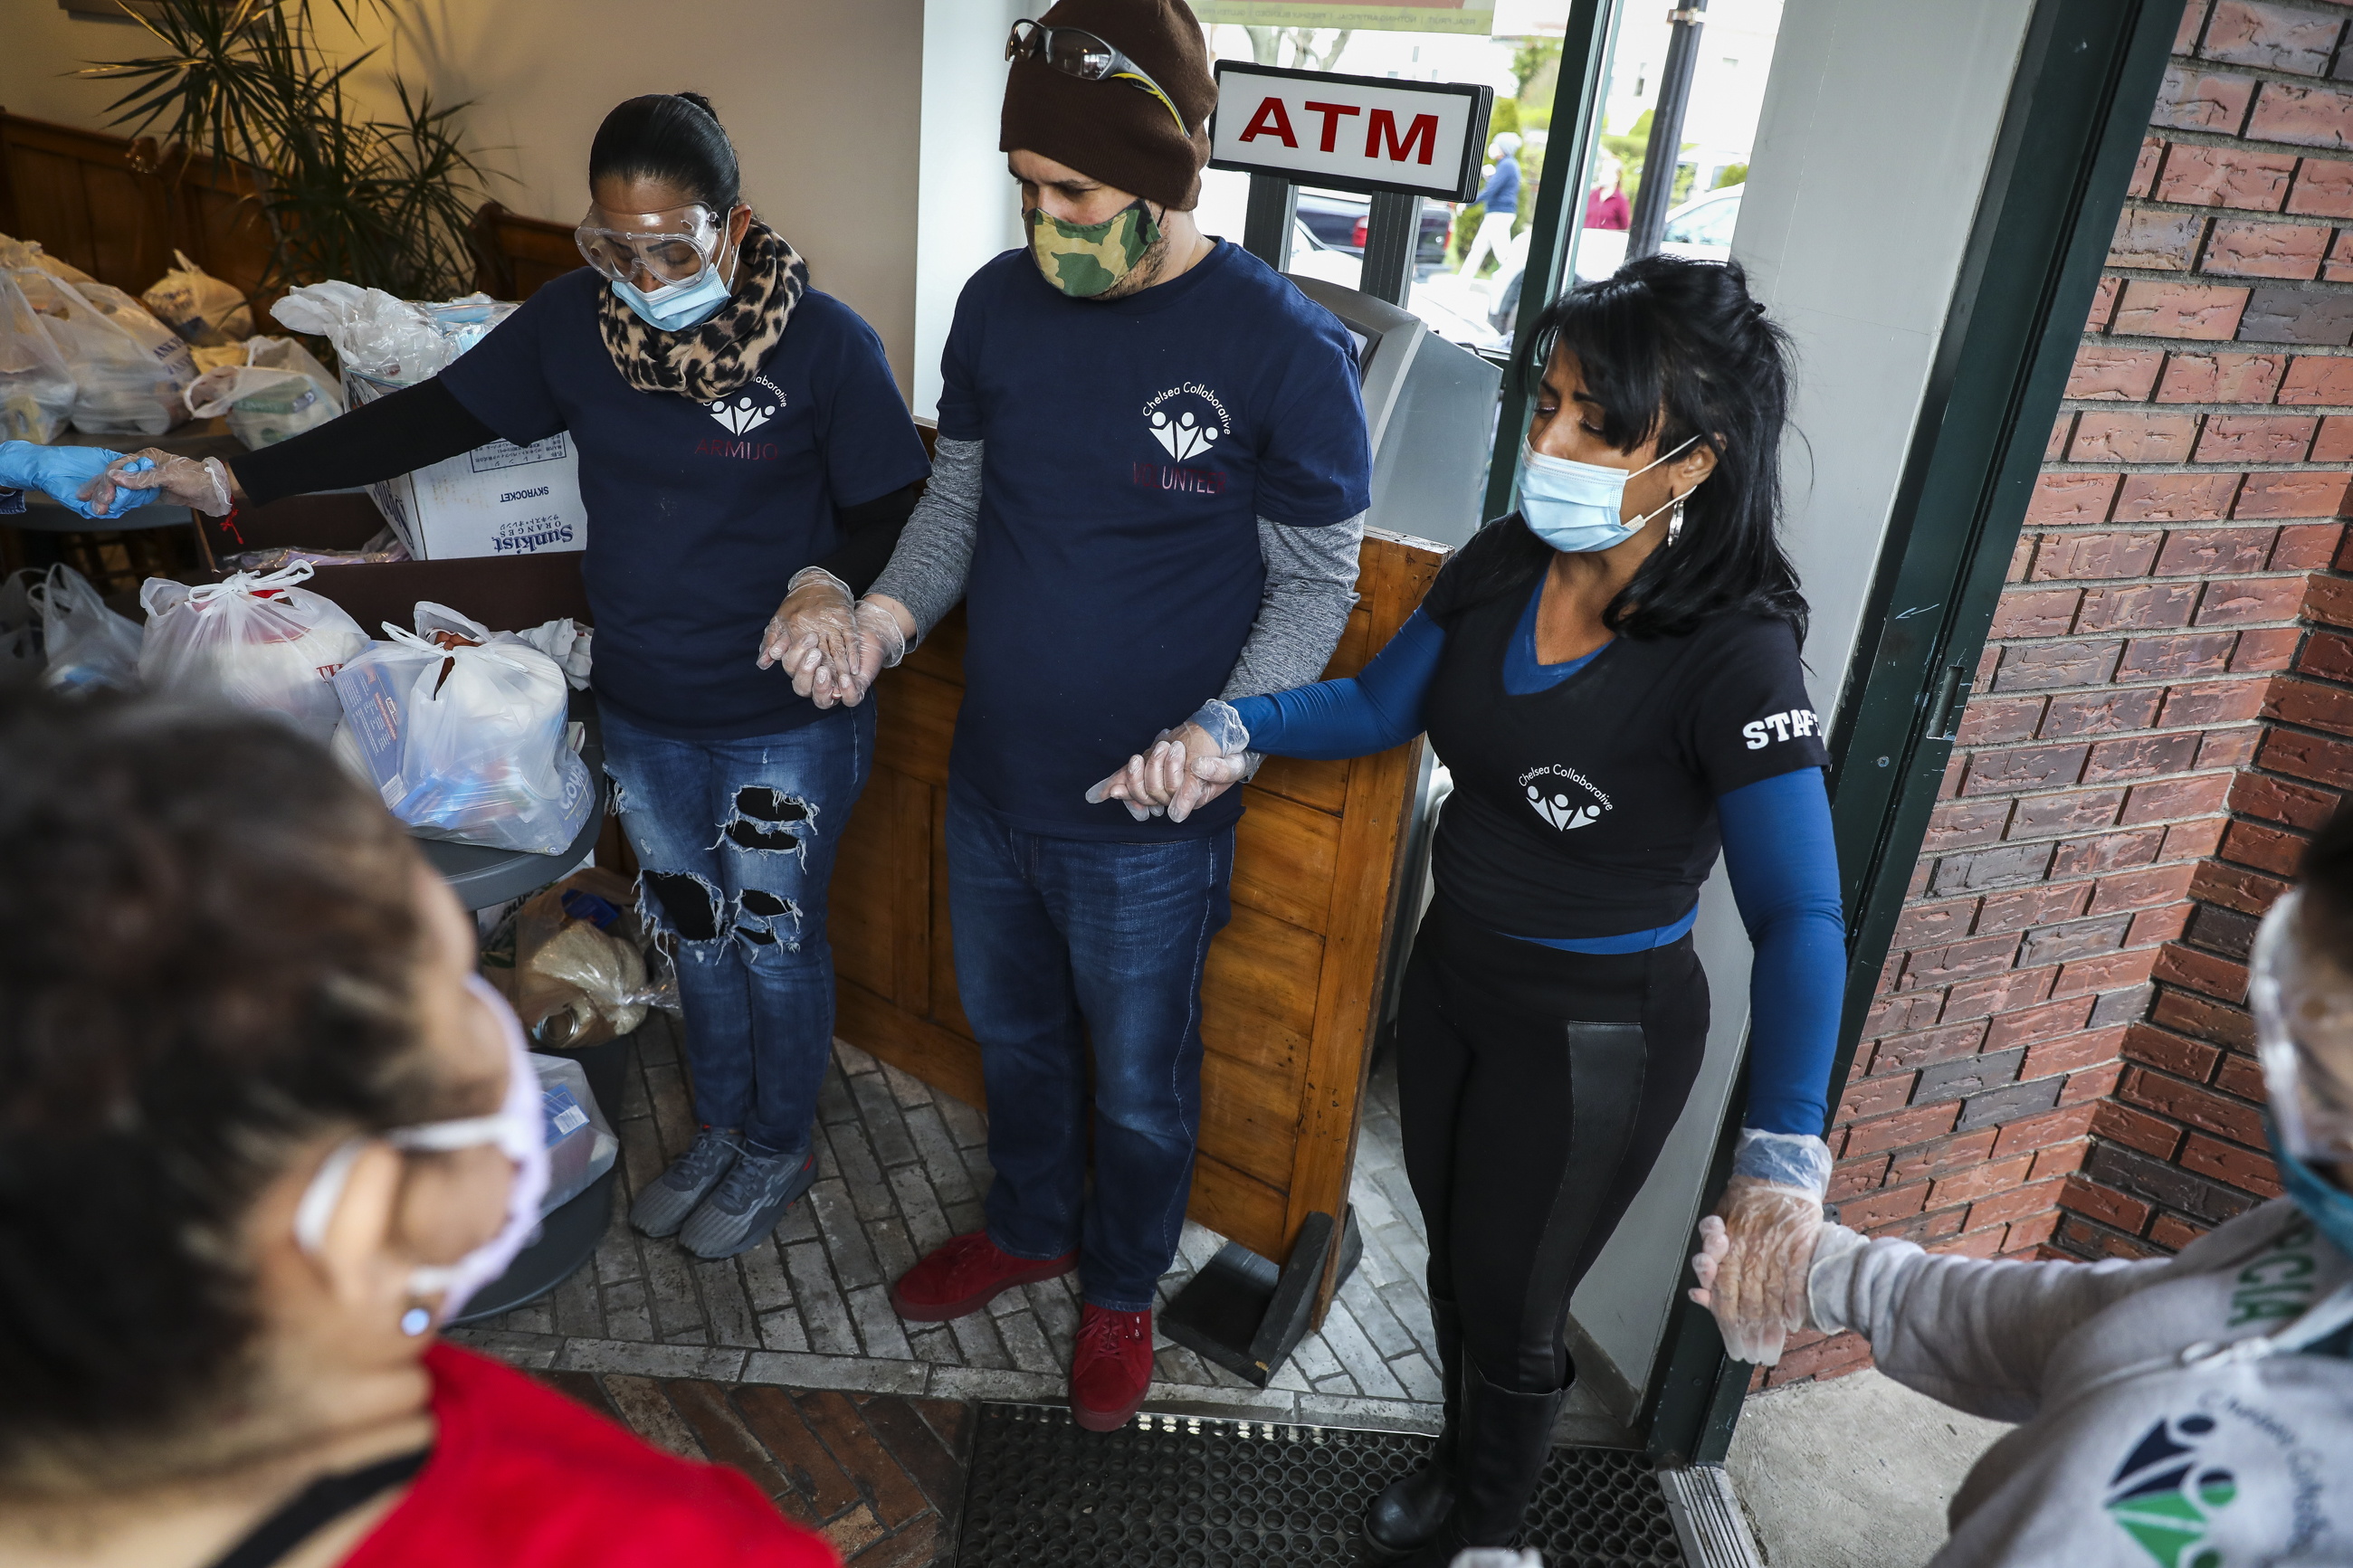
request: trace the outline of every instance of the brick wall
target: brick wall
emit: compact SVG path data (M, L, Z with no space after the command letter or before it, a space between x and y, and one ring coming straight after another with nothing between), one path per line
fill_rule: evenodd
M2353 433L2353 5L2324 0L2190 0L2137 170L1888 962L1835 1119L1832 1199L1856 1228L1980 1256L2137 1256L2169 1250L2278 1190L2263 1146L2243 963L2255 922L2353 774L2353 549L2339 554ZM1766 1381L1779 1384L1868 1364L1854 1338L1802 1335Z

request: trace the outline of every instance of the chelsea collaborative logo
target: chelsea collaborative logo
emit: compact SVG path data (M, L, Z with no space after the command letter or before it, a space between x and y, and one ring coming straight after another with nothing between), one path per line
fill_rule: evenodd
M1609 797L1575 770L1557 764L1532 768L1518 780L1533 810L1556 828L1566 831L1589 826L1613 806Z
M767 423L779 412L787 400L784 392L764 375L754 376L754 388L734 397L723 396L705 405L706 412L732 434L741 436ZM757 389L772 394L775 401L771 405Z
M1180 464L1208 451L1217 441L1230 434L1230 424L1221 402L1212 391L1198 384L1187 383L1161 392L1145 405L1144 411L1151 435L1173 461ZM1174 406L1178 399L1197 400L1203 408Z

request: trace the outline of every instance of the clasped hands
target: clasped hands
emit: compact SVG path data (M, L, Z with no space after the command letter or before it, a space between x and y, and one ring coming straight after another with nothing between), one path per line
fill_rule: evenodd
M1714 1313L1729 1356L1764 1367L1777 1364L1789 1332L1808 1327L1811 1320L1809 1287L1817 1245L1829 1228L1821 1208L1831 1163L1827 1146L1817 1137L1743 1129L1732 1174L1716 1209L1699 1223L1701 1250L1691 1259L1698 1285L1688 1295Z
M822 568L809 567L793 576L786 595L763 634L756 663L761 669L782 667L797 692L822 709L857 705L883 669L900 663L916 626L911 614L895 600L881 595L856 599L845 583Z
M1162 731L1147 752L1132 756L1126 764L1089 789L1084 796L1089 805L1119 800L1138 823L1165 815L1177 824L1249 775L1245 732L1237 741L1238 724L1219 727L1229 731L1224 740L1211 734L1197 716L1174 729Z

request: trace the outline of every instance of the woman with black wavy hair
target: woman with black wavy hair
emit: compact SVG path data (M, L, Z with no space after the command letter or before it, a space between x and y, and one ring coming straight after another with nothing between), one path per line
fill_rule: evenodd
M1542 316L1518 372L1538 384L1518 473L1519 510L1486 526L1444 566L1421 607L1362 675L1205 709L1105 784L1108 794L1183 815L1246 775L1259 753L1351 758L1427 733L1455 781L1433 847L1435 896L1414 946L1398 1026L1406 1160L1430 1238L1429 1286L1445 1377L1446 1426L1433 1460L1377 1498L1365 1527L1375 1554L1440 1565L1463 1547L1506 1545L1517 1531L1574 1373L1564 1331L1570 1297L1650 1172L1701 1068L1708 1023L1707 986L1689 934L1721 844L1753 942L1751 1084L1732 1184L1704 1228L1717 1261L1710 1297L1735 1355L1768 1363L1804 1315L1804 1281L1831 1162L1820 1136L1844 963L1843 931L1823 772L1828 760L1799 659L1809 611L1778 536L1788 378L1786 342L1732 265L1651 257L1563 298Z

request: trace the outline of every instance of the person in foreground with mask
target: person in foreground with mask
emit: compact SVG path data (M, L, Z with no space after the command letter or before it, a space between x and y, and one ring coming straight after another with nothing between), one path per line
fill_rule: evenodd
M1519 510L1486 526L1445 564L1421 606L1359 677L1208 704L1097 789L1187 818L1244 775L1252 752L1331 759L1384 751L1424 730L1455 781L1433 841L1434 899L1413 946L1397 1029L1406 1164L1430 1237L1429 1287L1445 1378L1445 1426L1432 1462L1380 1493L1365 1523L1374 1554L1435 1568L1466 1547L1504 1547L1515 1538L1575 1373L1564 1331L1570 1298L1651 1168L1701 1068L1709 994L1690 934L1720 844L1752 940L1750 1092L1724 1215L1738 1267L1778 1258L1817 1226L1831 1158L1820 1134L1846 955L1820 741L1799 658L1808 610L1777 534L1788 376L1782 334L1750 297L1738 267L1651 257L1564 297L1538 320L1518 373L1540 383L1519 464ZM1744 1360L1777 1360L1779 1330L1734 1343Z
M474 973L474 927L400 826L320 749L268 718L0 688L0 1563L148 1568L617 1568L686 1563L816 1568L837 1560L735 1472L670 1458L524 1375L436 1339L475 1289L500 1275L533 1229L547 1176L541 1094L513 1013Z
M2228 1221L2168 1258L2103 1263L1994 1261L1926 1253L1915 1245L1826 1225L1803 1256L1810 1265L1793 1300L1745 1300L1749 1286L1725 1279L1722 1236L1704 1221L1695 1297L1721 1315L1803 1317L1814 1329L1863 1333L1881 1373L1957 1409L2021 1425L1980 1458L1948 1506L1951 1536L1933 1568L2054 1563L2127 1566L2353 1563L2353 812L2341 807L2306 848L2298 886L2276 901L2257 930L2250 974L2268 1140L2285 1194Z
M591 204L575 237L588 266L553 280L441 374L259 453L201 464L156 453L157 474L120 478L207 512L403 474L502 438L523 445L567 431L576 443L589 530L581 570L597 630L592 681L621 822L640 865L642 909L655 929L676 939L698 1138L631 1205L632 1224L711 1260L758 1245L815 1178L812 1119L834 1032L835 988L826 916L837 846L873 757L873 710L821 710L776 664L796 639L839 649L852 635L853 600L888 560L929 465L875 332L842 302L811 289L799 255L742 201L736 154L708 102L692 94L653 94L623 102L602 123L586 159Z
M1266 266L1194 223L1215 92L1199 25L1181 0L1065 0L1013 27L1001 132L1031 241L984 266L964 289L944 353L936 474L888 566L859 609L860 662L808 670L818 700L850 700L964 598L965 689L950 767L944 843L959 999L980 1044L990 1110L987 1228L947 1241L895 1282L893 1305L912 1321L948 1321L1023 1283L1079 1270L1083 1303L1070 1384L1074 1418L1090 1430L1116 1429L1141 1405L1152 1373L1152 1305L1182 1233L1200 1114L1200 981L1211 937L1226 922L1239 796L1181 822L1083 795L1125 752L1136 727L1214 697L1277 689L1319 674L1345 626L1371 467L1351 342L1339 321ZM1087 1047L1093 1068L1092 1189L1088 1189Z

